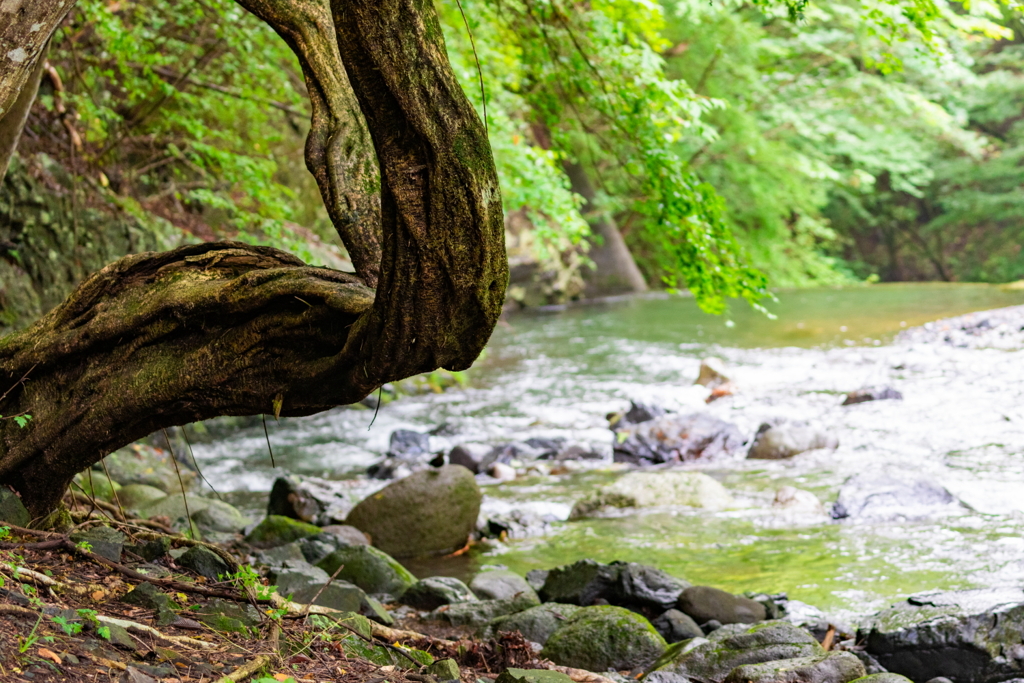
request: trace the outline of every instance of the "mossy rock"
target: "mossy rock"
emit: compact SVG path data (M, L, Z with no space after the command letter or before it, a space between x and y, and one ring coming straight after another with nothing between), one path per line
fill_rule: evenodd
M850 683L912 683L911 679L905 677L901 675L887 672L868 675L856 679Z
M340 642L346 656L365 659L379 666L395 666L406 669L418 669L423 666L431 666L434 662L433 656L422 650L397 646L406 656L401 655L388 648L376 645L372 645L353 635L343 638Z
M788 622L776 620L762 622L751 626L739 624L725 626L711 633L707 639L697 638L671 645L650 669L713 680L722 680L737 666L797 658L822 656L825 652L812 634Z
M834 652L812 657L807 657L741 665L732 670L723 683L849 683L865 675L865 667L856 656L848 652Z
M108 478L102 473L79 472L73 479L72 490L83 492L88 496L94 497L105 502L115 503L114 493L119 491L123 488L121 484ZM161 491L161 496L166 495ZM121 505L125 505L122 500Z
M489 622L484 632L484 636L490 636L497 633L518 631L529 641L544 645L553 633L564 625L568 619L577 613L582 608L575 605L552 603L542 604L515 614L495 618Z
M15 526L27 527L31 520L30 515L18 495L4 486L0 486L0 527L4 521Z
M118 489L117 496L121 504L126 510L137 511L168 496L165 492L155 487L144 484L129 484Z
M417 579L396 560L380 550L371 546L352 546L345 548L340 548L321 560L316 566L332 575L343 565L338 577L356 585L371 594L385 594L399 599L409 587L416 583Z
M97 479L106 480L108 472L111 479L123 486L131 484L143 484L163 490L168 494L180 493L183 487L187 491L193 486L197 478L196 473L179 465L176 469L169 452L140 444L134 444L105 456L106 471L101 464L94 465L92 475L94 483L99 486Z
M462 547L475 527L479 513L482 495L473 475L468 469L455 465L448 465L440 468L421 471L397 481L364 499L349 513L346 523L357 528L370 536L373 545L396 557L409 557L447 553Z
M591 671L626 670L649 666L663 654L667 646L665 640L644 617L621 607L602 605L581 608L550 636L540 655L558 664Z
M286 517L274 515L270 515L263 520L245 537L245 541L256 548L271 548L316 535L321 532L320 527Z
M565 673L543 669L524 669L510 668L500 674L494 683L571 683L572 679Z
M469 626L477 628L483 628L490 622L499 617L518 613L538 605L538 600L530 596L520 595L515 598L473 601L449 605L433 611L430 618L445 621L454 626Z

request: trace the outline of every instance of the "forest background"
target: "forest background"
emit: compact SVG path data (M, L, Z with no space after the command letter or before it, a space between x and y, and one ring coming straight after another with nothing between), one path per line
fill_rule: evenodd
M767 284L776 287L907 280L1004 281L1024 279L1024 193L1024 24L1015 8L987 2L900 7L876 0L773 7L737 0L437 0L451 60L468 95L486 121L502 187L512 276L509 299L521 305L554 304L585 296L597 273L592 258L613 233L621 235L644 280L653 287L690 288L706 311L720 311L729 296L758 302ZM310 116L302 74L293 54L271 29L229 0L81 0L53 39L39 93L0 199L0 323L8 329L23 325L60 301L81 277L124 254L188 241L226 238L281 247L310 262L345 268L346 257L301 154ZM604 283L606 289L635 288L635 282Z

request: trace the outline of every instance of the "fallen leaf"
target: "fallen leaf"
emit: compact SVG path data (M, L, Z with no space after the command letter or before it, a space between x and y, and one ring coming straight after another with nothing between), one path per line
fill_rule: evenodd
M291 676L287 674L281 673L276 673L278 674L274 674L273 678L278 681L282 681L282 682L287 680L292 677Z
M39 647L37 651L38 655L53 661L59 666L62 662L60 656L48 649L43 647Z
M100 601L107 595L103 590L98 590L91 593L90 596L94 601Z

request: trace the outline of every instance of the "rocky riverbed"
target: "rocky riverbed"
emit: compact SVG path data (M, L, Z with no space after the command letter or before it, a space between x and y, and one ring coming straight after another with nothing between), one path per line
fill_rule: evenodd
M574 334L602 321L587 317L520 331L515 347L496 344L470 389L404 398L374 411L343 410L212 440L177 449L183 475L175 473L166 451L143 444L118 452L78 480L78 499L111 512L125 509L163 528L218 543L241 554L284 594L435 637L493 637L511 630L522 634L540 660L613 678L644 675L654 683L694 681L847 681L888 670L922 682L942 676L955 682L1012 680L1024 665L1024 614L1020 436L1014 375L1024 343L1024 307L951 318L858 346L751 349L611 338L600 352L586 351ZM181 552L154 560L189 572L219 574ZM285 470L253 465L269 456L267 439ZM224 503L210 488L237 490Z

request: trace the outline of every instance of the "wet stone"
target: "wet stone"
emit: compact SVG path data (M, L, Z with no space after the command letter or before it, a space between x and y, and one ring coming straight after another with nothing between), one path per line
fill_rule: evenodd
M498 617L520 612L537 605L537 602L524 596L510 599L488 600L461 603L443 606L430 613L429 618L444 621L454 626L469 626L479 628L483 627Z
M674 643L697 637L703 637L704 633L696 622L689 616L677 609L670 609L653 620L652 624L665 639L667 643Z
M724 624L747 624L766 620L767 611L762 603L740 596L736 596L722 590L707 586L692 586L682 591L677 604L677 608L688 615L698 623L702 624L714 620Z
M122 550L126 536L121 532L109 527L97 526L83 531L72 533L69 538L74 544L88 543L91 547L91 552L114 562L120 563Z
M436 661L427 668L425 673L434 677L439 681L460 680L461 676L460 670L457 662L453 659L441 659Z
M537 595L533 588L528 584L524 578L513 572L506 570L495 570L478 573L470 582L469 587L477 597L483 600L494 599L507 599L516 597L520 595L526 596L539 603Z
M432 610L444 605L478 601L477 597L470 588L461 581L452 577L432 577L416 581L402 596L402 602L406 604L421 610Z
M215 553L207 548L200 546L194 546L186 551L177 561L179 565L211 580L217 580L231 572L227 563Z
M489 636L502 632L519 631L528 641L544 645L553 633L563 626L572 616L582 608L575 605L552 603L546 603L511 615L499 617L489 622L484 632L484 636Z
M12 491L4 486L0 486L0 522L6 522L10 524L22 527L27 527L31 520L30 515L18 496Z

